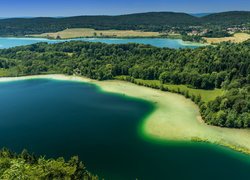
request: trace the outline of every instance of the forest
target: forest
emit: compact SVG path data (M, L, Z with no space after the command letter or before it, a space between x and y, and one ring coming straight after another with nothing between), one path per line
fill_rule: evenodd
M0 150L0 179L23 179L27 180L40 179L68 179L77 180L81 179L88 180L98 180L98 177L88 172L83 164L77 156L71 158L70 160L66 161L62 158L54 159L46 159L43 157L36 157L35 155L31 154L26 150L24 150L19 154L13 152L8 149L4 148Z
M115 16L80 16L74 17L52 18L47 17L33 18L22 18L0 19L0 36L22 36L34 34L38 34L52 32L56 32L70 28L92 28L98 30L108 30L112 29L121 30L135 30L159 32L168 32L173 31L185 35L195 29L207 29L210 31L204 36L211 37L222 37L225 35L229 35L224 31L228 28L233 28L233 27L249 29L250 16L250 12L240 11L233 11L231 12L216 13L201 17L196 17L185 13L163 12L155 12L131 14Z
M209 102L203 102L198 93L194 96L190 96L188 91L182 92L177 90L176 93L181 93L195 102L200 108L201 115L206 123L223 127L244 128L250 127L250 40L240 44L228 43L222 43L216 46L207 46L194 49L180 49L158 48L147 45L133 44L113 45L75 41L55 44L40 43L31 45L0 50L0 76L17 76L41 74L52 74L54 73L85 76L93 79L104 80L113 79L118 76L126 76L124 79L132 82L136 79L151 80L158 80L163 84L183 84L195 89L201 89L212 90L216 88L223 89L224 94ZM152 87L168 91L161 86L159 87Z

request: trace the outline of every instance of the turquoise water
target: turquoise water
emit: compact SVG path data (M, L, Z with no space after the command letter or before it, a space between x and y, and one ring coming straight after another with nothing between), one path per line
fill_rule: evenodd
M140 180L211 180L246 180L250 179L250 156L239 153L232 150L215 145L203 143L171 142L157 142L147 139L140 134L139 127L143 119L155 108L150 103L140 100L103 92L97 87L91 84L65 81L59 81L43 79L0 83L0 147L4 146L16 151L20 151L25 148L32 152L49 157L55 157L62 156L67 158L73 155L79 155L89 170L109 180L134 180L137 178Z
M56 43L60 42L69 41L75 41L77 40L91 42L100 42L110 44L121 44L132 43L147 44L158 47L179 48L194 48L199 47L199 45L191 44L186 44L181 40L175 39L155 38L141 38L129 39L109 38L81 38L69 40L52 40L40 38L0 38L0 49L3 48L8 48L17 46L28 45L40 42Z

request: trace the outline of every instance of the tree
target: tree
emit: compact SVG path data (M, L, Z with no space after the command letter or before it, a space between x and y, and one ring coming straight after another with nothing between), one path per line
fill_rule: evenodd
M246 127L250 127L250 114L246 112L242 113L238 118L237 121L242 123L243 125L243 127L248 128Z
M236 121L235 121L237 118L237 113L234 111L232 110L228 112L227 119L225 125L228 127L236 127Z
M165 84L163 83L167 83L171 82L171 73L169 72L163 72L162 74L161 72L159 79L161 82L161 83Z
M220 126L224 126L225 123L227 119L227 113L221 110L220 111L216 113L216 120L215 120L218 125Z

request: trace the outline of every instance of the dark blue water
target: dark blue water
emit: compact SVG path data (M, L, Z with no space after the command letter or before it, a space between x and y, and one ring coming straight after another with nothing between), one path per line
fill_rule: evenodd
M214 180L218 179L237 180L246 180L250 179L250 156L245 155L231 150L214 145L205 143L157 142L145 139L139 132L141 122L155 108L148 102L142 101L137 99L127 98L123 96L102 92L95 86L90 84L64 81L58 81L42 79L38 80L29 80L5 83L0 83L0 147L4 146L18 152L25 148L34 153L40 155L45 155L48 157L57 157L61 156L68 158L73 155L79 155L81 159L90 171L108 179L145 179L156 180L160 179L181 180Z
M200 45L198 44L185 44L182 40L178 39L155 38L127 38L129 39L124 38L118 39L120 38L80 38L68 40L52 40L40 38L0 38L0 49L3 48L8 48L17 46L28 45L40 42L56 43L60 42L69 41L73 41L80 40L78 41L96 42L100 42L110 44L123 44L132 43L147 44L158 47L165 47L178 49L179 48L193 48L200 47Z

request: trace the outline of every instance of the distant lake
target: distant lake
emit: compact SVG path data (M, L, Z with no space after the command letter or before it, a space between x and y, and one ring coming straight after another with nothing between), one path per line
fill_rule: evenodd
M194 48L199 47L202 45L200 44L190 43L186 43L183 41L179 39L175 39L157 38L126 38L80 38L68 40L52 40L40 38L0 38L0 49L3 48L7 48L25 45L28 45L41 42L56 43L67 41L76 41L76 40L80 41L95 42L100 42L110 44L125 44L129 43L148 44L156 47L160 47L163 48L163 47L179 49L177 48Z
M0 147L7 147L15 151L20 152L24 147L38 155L45 155L49 158L62 156L66 158L75 155L79 155L87 167L89 171L96 173L108 180L134 180L137 178L140 180L188 180L246 180L250 179L250 156L242 154L226 148L211 144L204 143L184 142L156 142L144 138L138 130L141 123L145 117L151 113L154 107L151 103L144 101L115 94L102 92L98 87L92 84L66 81L60 81L44 79L34 79L12 82L8 82L0 83Z

